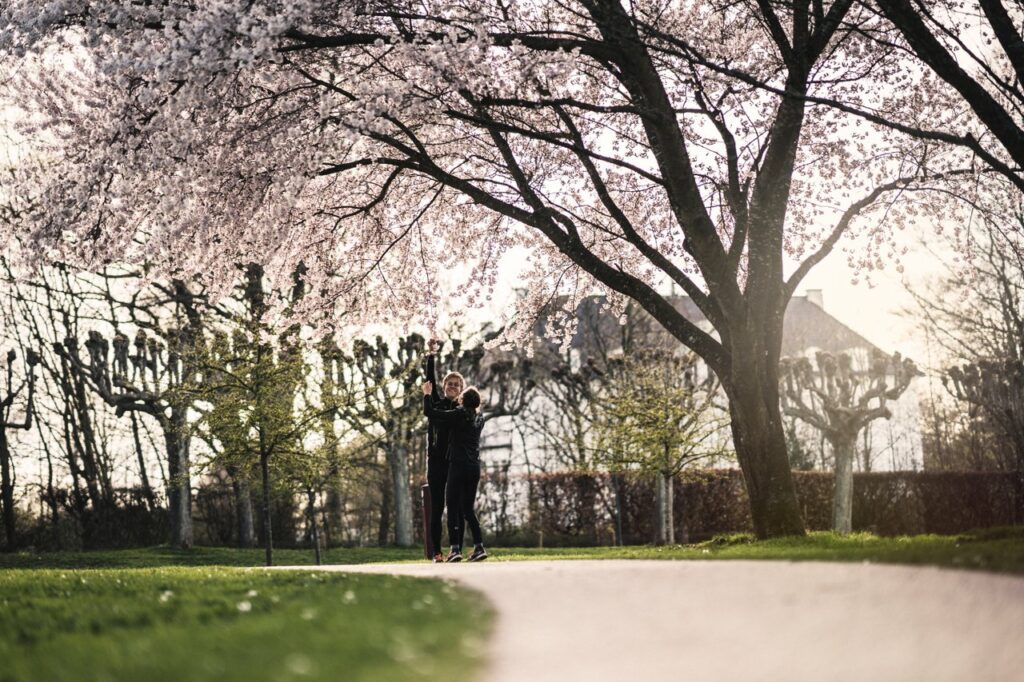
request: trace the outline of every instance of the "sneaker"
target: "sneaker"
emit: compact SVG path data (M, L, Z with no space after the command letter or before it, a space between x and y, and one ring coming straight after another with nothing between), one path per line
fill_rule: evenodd
M442 563L445 561L445 557L442 553L438 552L433 557L432 562L435 563Z
M457 562L461 562L463 558L461 552L456 550L452 550L445 559L445 562L453 563Z
M489 556L483 547L484 546L476 546L473 551L468 558L468 562L476 562L485 560Z

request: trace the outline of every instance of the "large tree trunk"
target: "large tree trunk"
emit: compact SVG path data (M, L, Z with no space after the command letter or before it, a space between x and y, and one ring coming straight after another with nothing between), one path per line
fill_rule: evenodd
M849 437L839 437L831 440L834 457L834 474L835 488L833 508L833 529L838 532L846 534L852 532L853 482L853 465L855 456L856 434Z
M405 547L413 545L413 525L412 502L409 479L409 473L406 449L401 444L390 444L387 448L387 455L392 487L395 519L395 540L397 545Z
M749 496L752 520L756 536L761 539L805 533L790 469L781 412L778 382L779 341L781 337L781 317L776 331L751 329L744 332L738 330L732 341L732 370L730 376L722 377L723 387L728 395L734 444ZM769 339L768 345L762 345L764 339Z
M16 524L13 489L13 477L11 467L11 457L4 425L0 423L0 501L3 507L3 523L5 534L4 551L14 551L17 545Z
M174 409L164 431L168 462L168 510L170 521L170 545L183 549L191 548L193 544L193 534L189 450L189 441L184 411Z

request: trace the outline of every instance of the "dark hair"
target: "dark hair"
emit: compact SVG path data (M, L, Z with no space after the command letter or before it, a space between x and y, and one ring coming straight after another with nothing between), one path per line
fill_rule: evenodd
M481 404L481 399L479 391L475 387L471 386L462 391L461 397L461 405L468 411L475 413Z

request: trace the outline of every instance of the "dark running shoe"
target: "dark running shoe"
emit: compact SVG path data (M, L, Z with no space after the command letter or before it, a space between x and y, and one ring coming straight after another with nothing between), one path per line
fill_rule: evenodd
M439 552L433 556L432 562L435 563L441 563L445 562L445 558L443 554Z
M460 562L464 559L460 551L452 550L448 555L445 560L445 562L452 563Z
M469 562L476 562L485 560L489 556L485 550L482 546L477 546L469 556L468 559Z

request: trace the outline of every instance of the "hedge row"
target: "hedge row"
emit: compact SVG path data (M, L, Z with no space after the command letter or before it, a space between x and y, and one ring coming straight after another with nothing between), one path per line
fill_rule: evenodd
M486 532L502 542L556 545L598 545L615 543L617 525L624 544L651 543L655 537L653 480L636 475L576 474L564 473L524 477L486 476L482 482L478 507ZM949 534L978 528L1024 523L1024 477L1017 474L969 472L887 472L854 474L853 528L887 536L926 533ZM676 541L698 541L722 533L752 531L747 495L739 470L698 470L685 473L674 481ZM806 526L812 530L830 529L834 486L832 473L792 472Z

